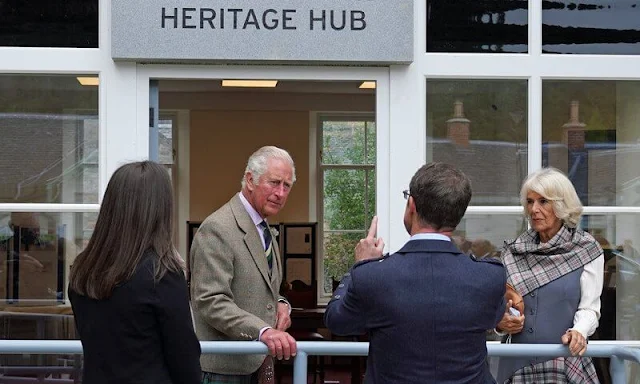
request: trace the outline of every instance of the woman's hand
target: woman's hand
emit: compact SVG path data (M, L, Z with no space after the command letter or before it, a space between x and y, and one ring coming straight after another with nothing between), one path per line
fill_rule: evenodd
M587 348L587 343L585 337L578 331L573 329L569 329L561 338L562 343L566 345L568 344L570 352L574 356L578 355L581 356L586 352Z
M523 313L519 316L512 316L509 310L512 306L512 300L508 300L503 317L496 327L496 330L503 333L514 334L521 332L523 328L525 317Z

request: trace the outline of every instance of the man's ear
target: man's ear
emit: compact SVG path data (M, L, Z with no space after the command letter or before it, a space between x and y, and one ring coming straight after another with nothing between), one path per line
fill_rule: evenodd
M247 172L245 175L245 183L249 191L253 191L255 188L255 184L253 176L251 172Z
M409 196L408 201L409 208L411 213L416 213L416 208L415 201L413 197L414 196Z

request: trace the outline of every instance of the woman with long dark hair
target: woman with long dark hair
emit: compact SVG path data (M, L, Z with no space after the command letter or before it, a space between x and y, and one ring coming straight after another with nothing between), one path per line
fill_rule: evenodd
M167 171L159 164L147 161L124 164L115 171L108 184L92 236L85 250L78 255L71 268L69 294L84 353L83 382L90 384L112 383L195 384L201 381L200 358L200 346L194 332L184 272L184 265L172 242L172 215L173 201L171 184Z

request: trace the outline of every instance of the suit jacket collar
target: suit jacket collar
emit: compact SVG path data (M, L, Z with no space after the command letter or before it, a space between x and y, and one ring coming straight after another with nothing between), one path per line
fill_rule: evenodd
M261 274L276 297L278 294L277 290L272 283L272 279L280 268L279 259L279 253L274 246L275 253L273 257L277 260L274 264L273 276L269 276L269 270L267 261L262 243L259 237L260 236L254 223L240 199L239 195L236 194L230 201L231 210L239 228L244 232L244 241Z
M439 240L411 240L406 243L397 253L403 254L406 253L414 253L418 252L427 253L447 253L460 254L462 253L453 242L449 241Z

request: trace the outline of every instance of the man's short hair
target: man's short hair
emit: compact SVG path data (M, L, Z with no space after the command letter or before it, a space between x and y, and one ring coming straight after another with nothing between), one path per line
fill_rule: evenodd
M433 162L424 165L415 173L411 180L409 192L415 203L418 217L422 224L437 230L454 230L463 217L471 198L472 193L470 180L465 174L450 164L438 162Z
M292 183L296 182L295 167L294 162L290 155L286 150L273 146L264 146L255 151L249 158L241 182L241 186L244 190L246 183L245 177L247 173L252 173L256 183L267 170L268 165L268 161L272 159L281 160L289 164L292 169Z

